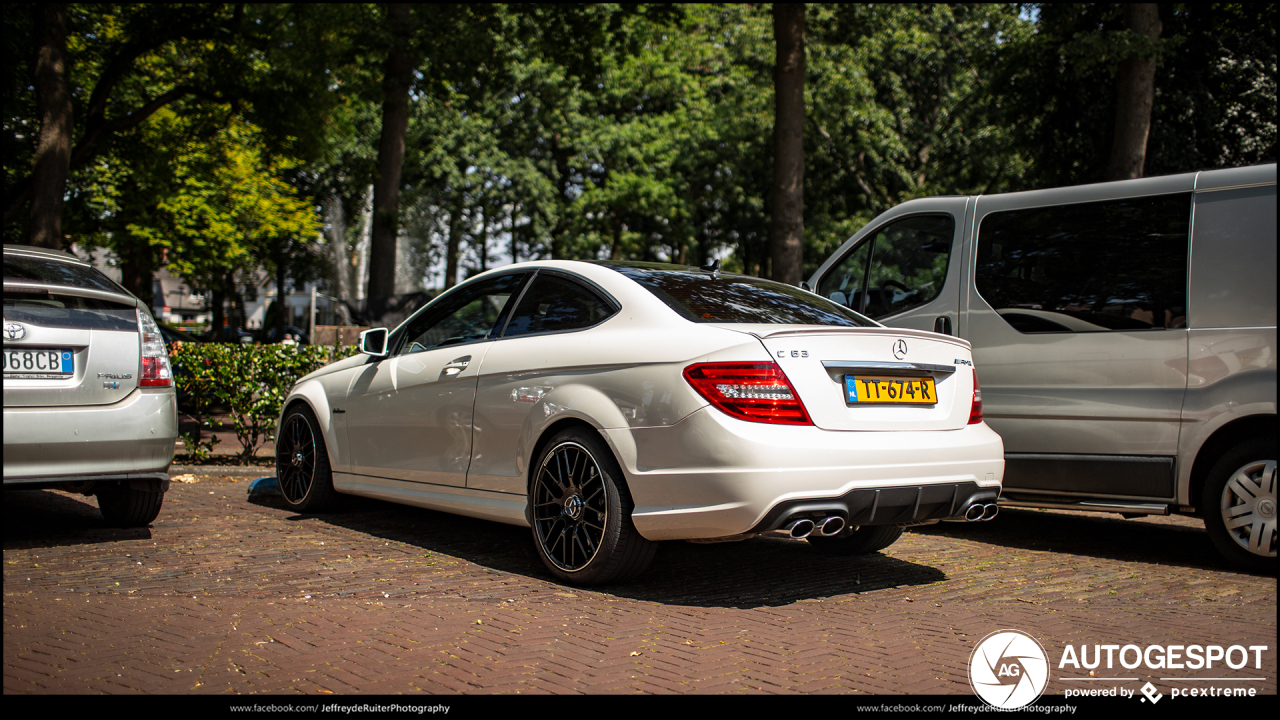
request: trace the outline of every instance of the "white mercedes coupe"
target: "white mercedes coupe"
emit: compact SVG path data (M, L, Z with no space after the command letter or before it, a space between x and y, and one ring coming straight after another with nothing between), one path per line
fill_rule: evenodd
M947 335L885 327L820 296L786 284L699 268L649 263L546 261L512 265L478 275L433 300L394 330L374 329L361 334L360 353L300 379L284 403L277 430L277 472L284 501L300 513L332 509L340 494L364 496L532 528L535 548L553 575L573 585L620 582L644 570L661 540L733 540L778 530L809 541L815 551L857 555L887 548L910 525L993 518L1004 469L1002 439L982 421L980 393L969 342Z

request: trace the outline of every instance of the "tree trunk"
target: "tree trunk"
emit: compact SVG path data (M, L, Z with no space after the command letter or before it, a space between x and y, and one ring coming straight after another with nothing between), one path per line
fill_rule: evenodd
M490 217L490 213L486 212L485 204L481 203L477 209L481 214L481 227L478 242L479 271L484 273L488 268L488 238Z
M221 342L225 340L224 327L226 320L225 304L226 296L225 292L219 288L211 288L210 293L209 307L211 314L209 337L210 342Z
M276 297L277 309L275 325L276 331L276 341L278 342L284 339L285 328L287 324L286 319L286 313L288 306L285 291L286 281L285 254L282 246L276 255L275 262ZM282 244L285 241L276 241ZM288 319L292 319L291 315Z
M446 271L443 289L447 290L458 283L458 269L461 239L462 219L465 205L463 189L459 188L453 209L450 216L446 250Z
M147 240L133 236L120 238L116 245L116 251L119 258L122 277L121 284L124 288L144 302L150 308L153 303L155 262L156 258L150 245Z
M621 216L620 211L615 208L611 211L612 246L609 260L618 261L622 259L622 230L623 222Z
M775 85L774 176L772 197L771 254L773 279L797 285L801 278L803 219L804 152L803 145L805 55L804 34L805 28L804 5L775 3L774 8L774 30L776 46Z
M67 5L63 4L46 4L40 10L37 58L34 81L40 129L34 161L29 244L58 250L62 248L62 212L71 159L73 124L72 102L69 87L69 61L66 50Z
M408 46L410 41L410 5L401 3L387 5L387 21L393 40L384 66L382 124L378 155L378 176L375 182L367 296L371 297L390 296L395 292L396 244L398 229L398 194L405 152L405 139L409 115L409 93L414 65Z
M566 254L566 244L568 208L572 201L568 196L569 179L569 155L570 149L562 146L560 133L555 133L551 139L552 154L557 170L557 200L556 207L559 214L556 224L551 233L551 259L564 259Z
M341 199L336 193L331 193L323 200L326 233L329 241L335 270L333 291L337 297L334 309L338 316L338 324L351 324L348 310L345 301L353 298L350 288L349 274L351 267L351 260L348 252L346 216Z
M1129 57L1120 64L1117 75L1116 119L1112 150L1106 173L1106 180L1122 180L1142 177L1154 95L1156 55L1152 52ZM1145 36L1154 44L1162 30L1157 4L1132 4L1125 7L1127 29Z

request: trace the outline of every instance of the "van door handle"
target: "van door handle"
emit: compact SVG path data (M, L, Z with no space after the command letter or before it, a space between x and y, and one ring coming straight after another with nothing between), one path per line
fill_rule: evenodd
M944 315L935 318L933 330L934 332L948 335L952 335L952 327L950 317Z

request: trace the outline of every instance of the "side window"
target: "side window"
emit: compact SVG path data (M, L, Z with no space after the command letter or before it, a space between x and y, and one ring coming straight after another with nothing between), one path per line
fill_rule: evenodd
M1185 327L1190 194L1171 195L992 213L981 221L975 269L976 289L1006 322L1022 333L1067 332L1096 332L1176 328Z
M585 328L599 323L614 313L615 308L594 292L576 282L553 274L541 273L521 299L513 313L503 336L508 337Z
M426 310L407 325L397 355L411 354L438 347L476 341L493 337L499 329L503 311L510 298L519 288L525 277L522 273L492 279L460 290L437 305Z
M880 228L824 278L819 287L820 294L873 318L879 318L898 313L929 303L939 295L945 282L954 234L954 220L950 214L908 217Z

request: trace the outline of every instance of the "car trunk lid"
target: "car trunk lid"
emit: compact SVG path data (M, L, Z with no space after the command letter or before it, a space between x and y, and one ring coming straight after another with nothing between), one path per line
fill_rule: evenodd
M109 404L120 401L138 386L141 349L136 300L128 296L80 288L6 282L4 286L4 407L80 406Z
M973 399L972 349L966 341L934 333L892 328L867 328L754 326L741 329L757 336L773 360L782 368L817 427L830 430L871 431L913 431L962 429L968 422Z

